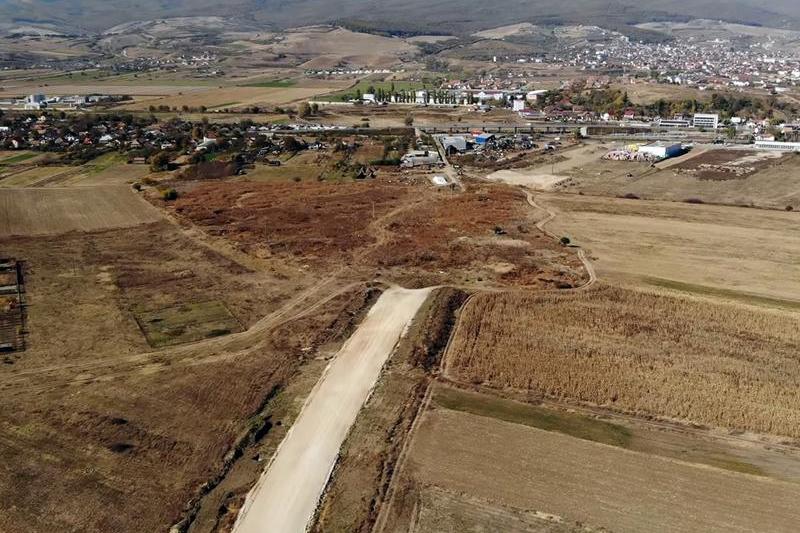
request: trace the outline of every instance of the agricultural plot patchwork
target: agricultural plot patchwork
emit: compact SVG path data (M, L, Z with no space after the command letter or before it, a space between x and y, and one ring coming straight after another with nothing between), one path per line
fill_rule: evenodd
M28 347L12 364L4 364L0 395L8 413L0 427L0 453L7 459L0 468L0 498L7 504L0 514L0 530L11 532L80 531L165 530L182 517L187 503L198 494L199 487L224 469L226 455L260 419L255 418L273 389L287 383L305 357L314 358L318 346L335 346L347 332L347 321L358 314L364 301L361 287L342 290L335 284L313 297L314 312L292 321L305 308L299 305L272 321L262 321L315 281L295 271L293 276L250 269L205 246L188 239L177 227L163 221L133 227L88 233L76 231L55 236L0 236L0 248L16 257L25 257L30 272L26 280L30 328ZM151 348L134 319L139 308L164 310L157 316L172 327L186 327L183 337L170 337L167 342L183 342L193 330L213 337L180 346ZM240 323L257 330L219 337L213 330L233 326L231 315ZM185 302L215 302L186 307Z

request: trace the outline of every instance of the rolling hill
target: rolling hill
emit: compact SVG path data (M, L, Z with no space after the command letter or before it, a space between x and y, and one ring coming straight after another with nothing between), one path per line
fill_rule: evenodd
M321 23L356 21L368 28L414 32L463 33L519 22L542 24L583 23L615 29L622 29L641 22L706 18L773 27L800 29L800 6L793 0L775 0L767 7L760 7L761 0L565 0L557 2L541 0L499 0L492 2L477 0L462 0L457 3L441 0L407 0L403 3L384 0L234 0L227 2L214 2L210 0L25 0L0 0L0 28L38 25L78 33L96 33L116 25L131 21L184 16L224 16L266 26L289 27Z

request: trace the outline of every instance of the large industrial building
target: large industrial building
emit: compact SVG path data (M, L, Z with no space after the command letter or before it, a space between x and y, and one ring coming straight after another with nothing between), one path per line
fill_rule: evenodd
M671 143L660 141L638 147L638 152L650 155L659 160L678 156L682 154L683 150L681 143Z

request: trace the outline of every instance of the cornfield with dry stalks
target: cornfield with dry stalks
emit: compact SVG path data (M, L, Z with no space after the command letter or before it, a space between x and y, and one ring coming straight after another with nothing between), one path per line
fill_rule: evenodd
M602 287L592 291L566 294L487 294L474 297L464 309L449 355L449 373L453 378L494 387L532 390L553 398L572 399L635 414L680 419L696 423L800 438L800 334L798 313L738 307L614 287Z

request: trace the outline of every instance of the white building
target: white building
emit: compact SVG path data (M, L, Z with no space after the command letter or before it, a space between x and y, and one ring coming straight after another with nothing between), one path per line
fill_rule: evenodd
M426 105L428 102L428 92L425 90L417 90L415 93L415 103L421 105Z
M402 156L401 161L401 167L413 167L431 165L429 166L438 165L442 162L438 152L431 150L419 150L415 151L412 151Z
M647 145L639 146L638 152L651 155L658 159L665 159L679 155L682 153L683 149L681 143L671 143L661 141L653 143Z
M514 99L512 103L512 110L515 112L523 111L524 110L526 105L526 101L522 99Z
M671 119L663 119L659 121L658 125L662 127L680 127L685 128L691 126L691 122L689 120L680 118L673 118Z
M763 141L755 141L755 147L761 149L784 151L800 152L800 143L796 142Z
M698 113L693 115L693 126L697 128L704 128L717 129L719 122L719 114L708 114Z
M529 91L526 95L526 100L530 101L531 102L536 102L540 96L542 96L548 92L547 90L532 90L534 91Z

